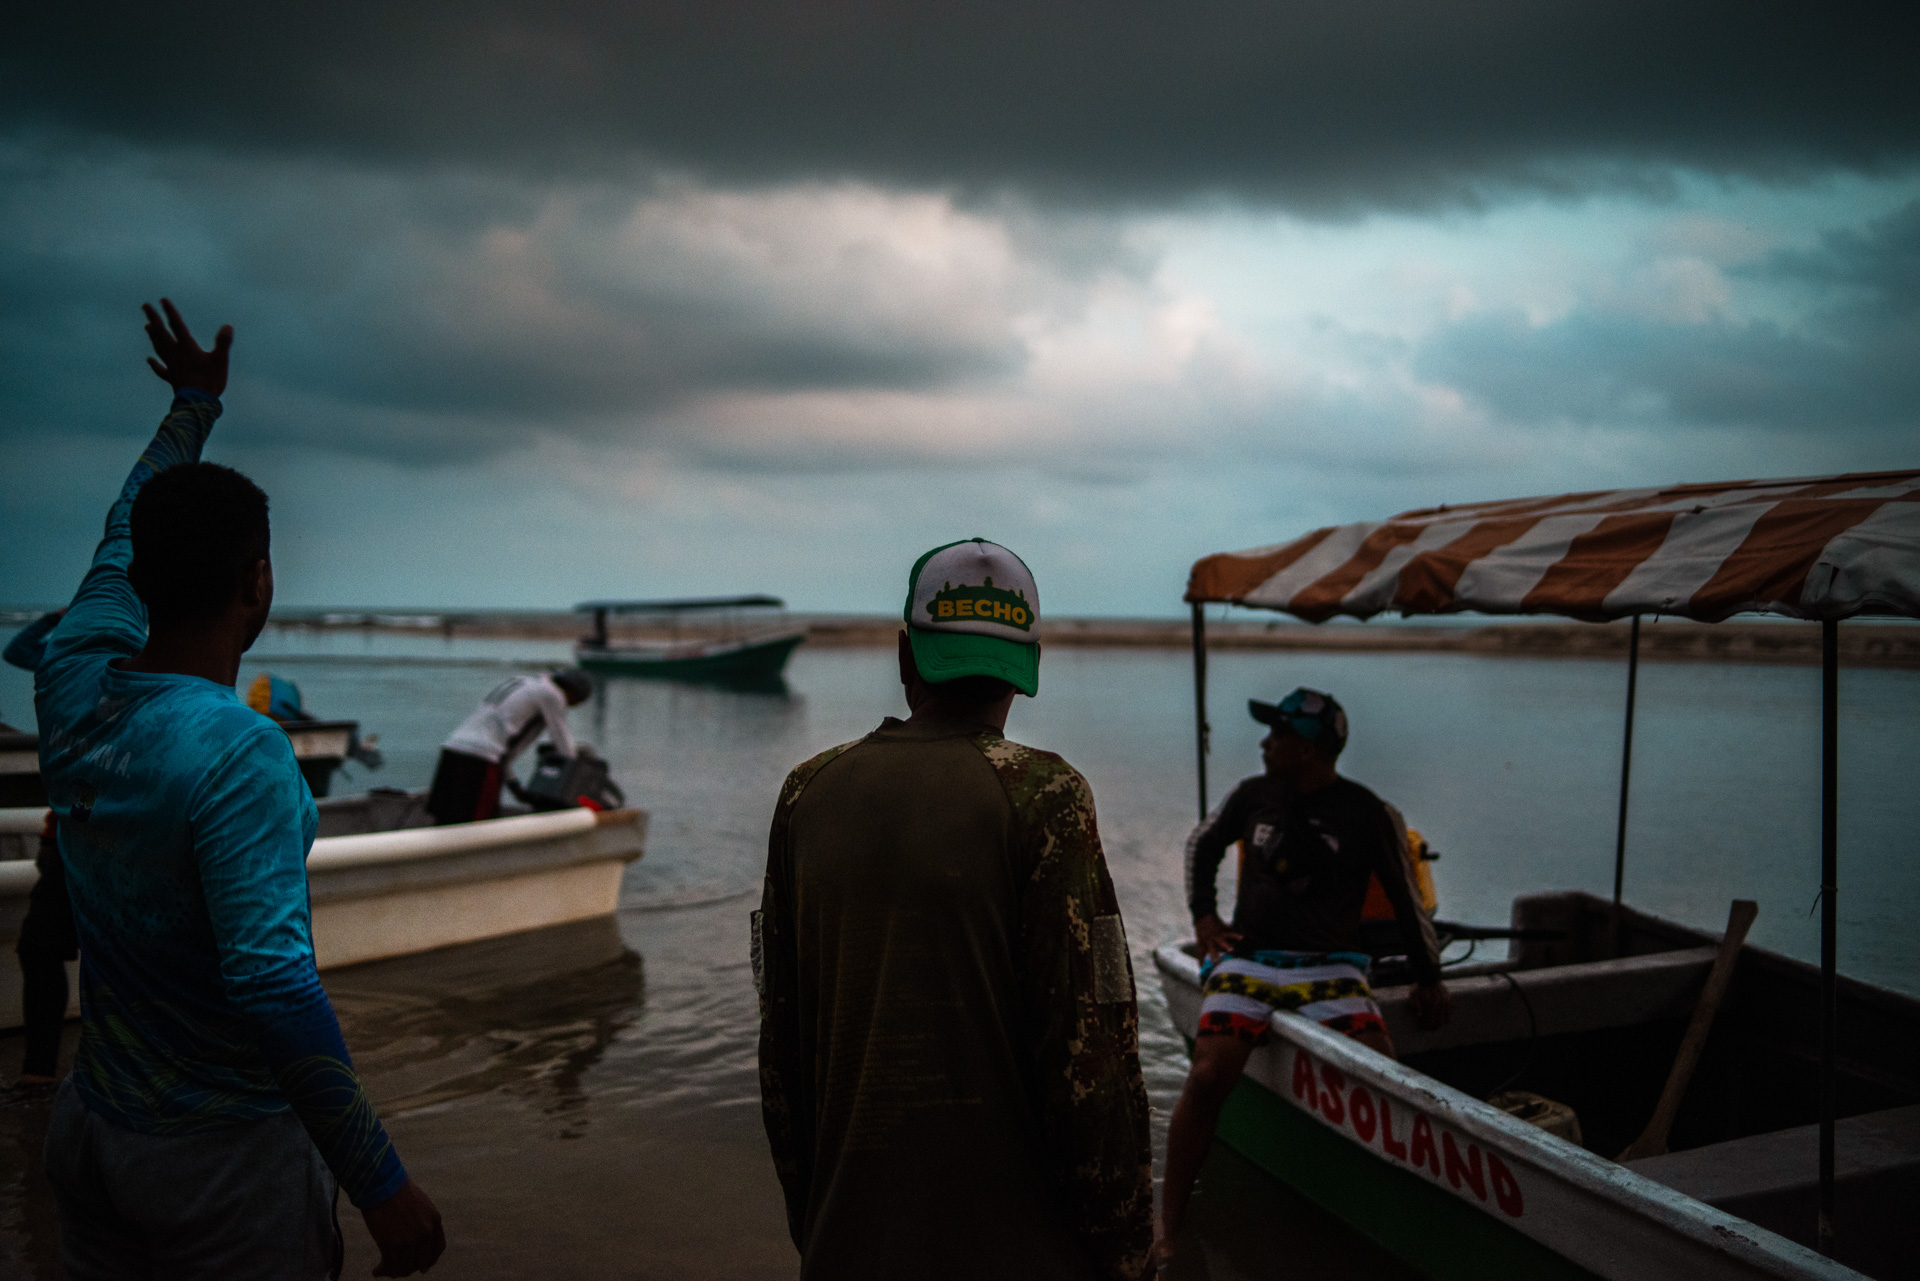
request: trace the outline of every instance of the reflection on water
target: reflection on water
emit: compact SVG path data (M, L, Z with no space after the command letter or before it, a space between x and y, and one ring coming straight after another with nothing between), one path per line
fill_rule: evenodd
M444 1209L451 1244L440 1274L454 1277L791 1278L796 1263L760 1122L747 915L758 896L768 823L780 782L792 765L901 711L892 651L800 650L782 695L642 681L607 681L573 727L608 758L632 802L653 812L646 858L627 869L617 917L326 974L352 1049L409 1168ZM1352 714L1355 734L1342 768L1400 804L1446 856L1435 868L1444 911L1462 919L1501 920L1515 892L1610 886L1622 674L1617 664L1408 655L1224 653L1213 662L1214 795L1256 766L1258 730L1243 705L1304 683L1336 692ZM1639 905L1716 929L1732 896L1761 900L1756 942L1811 957L1818 923L1808 917L1818 853L1818 674L1802 668L1644 666L1627 893ZM1179 851L1194 812L1188 660L1181 653L1064 651L1047 655L1039 699L1017 701L1009 735L1062 753L1090 778L1140 980L1142 1054L1159 1140L1187 1065L1149 958L1153 947L1186 934ZM1920 754L1920 672L1846 672L1842 680L1842 968L1911 991L1920 978L1920 940L1906 918L1920 888L1920 862L1906 857L1920 812L1910 773ZM1192 1215L1204 1249L1181 1262L1180 1278L1401 1276L1379 1252L1222 1150L1209 1161ZM499 669L316 662L289 667L311 706L381 733L388 766L340 787L425 786L441 739L499 679ZM57 1276L36 1151L45 1109L0 1109L0 1276ZM374 1263L363 1232L350 1223L348 1275L366 1275ZM0 1069L12 1069L18 1039L0 1039Z
M640 957L626 947L611 917L453 948L426 956L375 962L328 973L326 984L368 1090L384 1115L392 1116L455 1098L498 1091L528 1100L559 1121L558 1137L577 1137L587 1124L585 1078L617 1036L639 1016L644 984Z

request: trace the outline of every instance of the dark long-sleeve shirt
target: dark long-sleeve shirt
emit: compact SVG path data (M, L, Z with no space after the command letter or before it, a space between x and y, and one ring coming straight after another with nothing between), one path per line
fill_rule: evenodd
M765 1120L805 1278L1130 1278L1142 1275L1152 1237L1149 1114L1138 1058L1137 1012L1125 939L1085 780L1058 756L1008 742L992 729L929 730L890 720L865 739L807 761L788 778L772 825L764 900L755 921L756 969L762 996L761 1070Z
M194 676L126 671L119 663L145 646L146 613L128 580L131 507L142 484L166 467L196 460L221 406L210 395L181 393L109 511L104 538L65 617L50 635L36 679L42 773L58 824L82 955L82 1031L72 1081L88 1109L130 1130L153 1134L196 1133L293 1109L354 1204L375 1205L400 1189L406 1174L357 1077L315 967L305 865L318 815L284 731L240 703L232 689Z
M1422 982L1439 978L1438 947L1430 924L1421 912L1399 825L1384 802L1364 786L1343 777L1320 791L1302 794L1263 774L1244 779L1192 832L1186 847L1187 898L1194 920L1217 912L1216 873L1227 848L1239 840L1247 844L1231 925L1243 937L1236 950L1280 949L1312 952L1359 951L1358 929L1370 877L1378 877L1394 909L1411 966Z

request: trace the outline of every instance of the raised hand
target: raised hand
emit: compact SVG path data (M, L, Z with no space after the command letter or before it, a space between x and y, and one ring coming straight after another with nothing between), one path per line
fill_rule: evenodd
M160 304L165 313L165 322L150 304L141 304L147 320L145 329L156 354L146 361L158 376L176 390L190 387L218 397L223 393L228 377L228 357L233 337L232 327L224 324L216 334L212 351L203 350L193 338L185 322L169 299L161 298Z

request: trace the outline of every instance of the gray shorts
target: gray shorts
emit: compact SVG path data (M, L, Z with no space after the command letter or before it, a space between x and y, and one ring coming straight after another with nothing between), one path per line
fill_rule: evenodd
M63 1263L69 1281L221 1279L225 1281L308 1281L339 1276L341 1244L335 1211L335 1181L299 1120L291 1112L198 1134L146 1135L123 1128L89 1112L69 1079L62 1083L49 1120L44 1161L61 1222Z

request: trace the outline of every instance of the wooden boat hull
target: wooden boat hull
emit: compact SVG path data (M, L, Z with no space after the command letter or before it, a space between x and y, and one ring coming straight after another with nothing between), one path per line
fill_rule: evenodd
M1700 1281L1723 1278L1856 1278L1860 1275L1802 1246L1663 1186L1293 1014L1277 1014L1222 1116L1218 1136L1230 1146L1435 1279L1510 1276ZM1197 1026L1200 1002L1199 963L1176 946L1155 955L1174 1024L1190 1041Z
M599 813L575 809L441 827L419 827L316 839L308 861L315 949L321 970L413 953L607 915L615 911L623 868L643 854L648 815L633 809ZM0 959L0 1028L20 1026L20 976L10 957L37 873L31 860L0 861L0 948L10 955ZM45 810L0 810L0 830L38 829Z
M576 660L580 668L599 675L747 686L777 683L793 650L806 638L803 631L741 643L682 649L611 645L603 647L585 644L576 647Z

